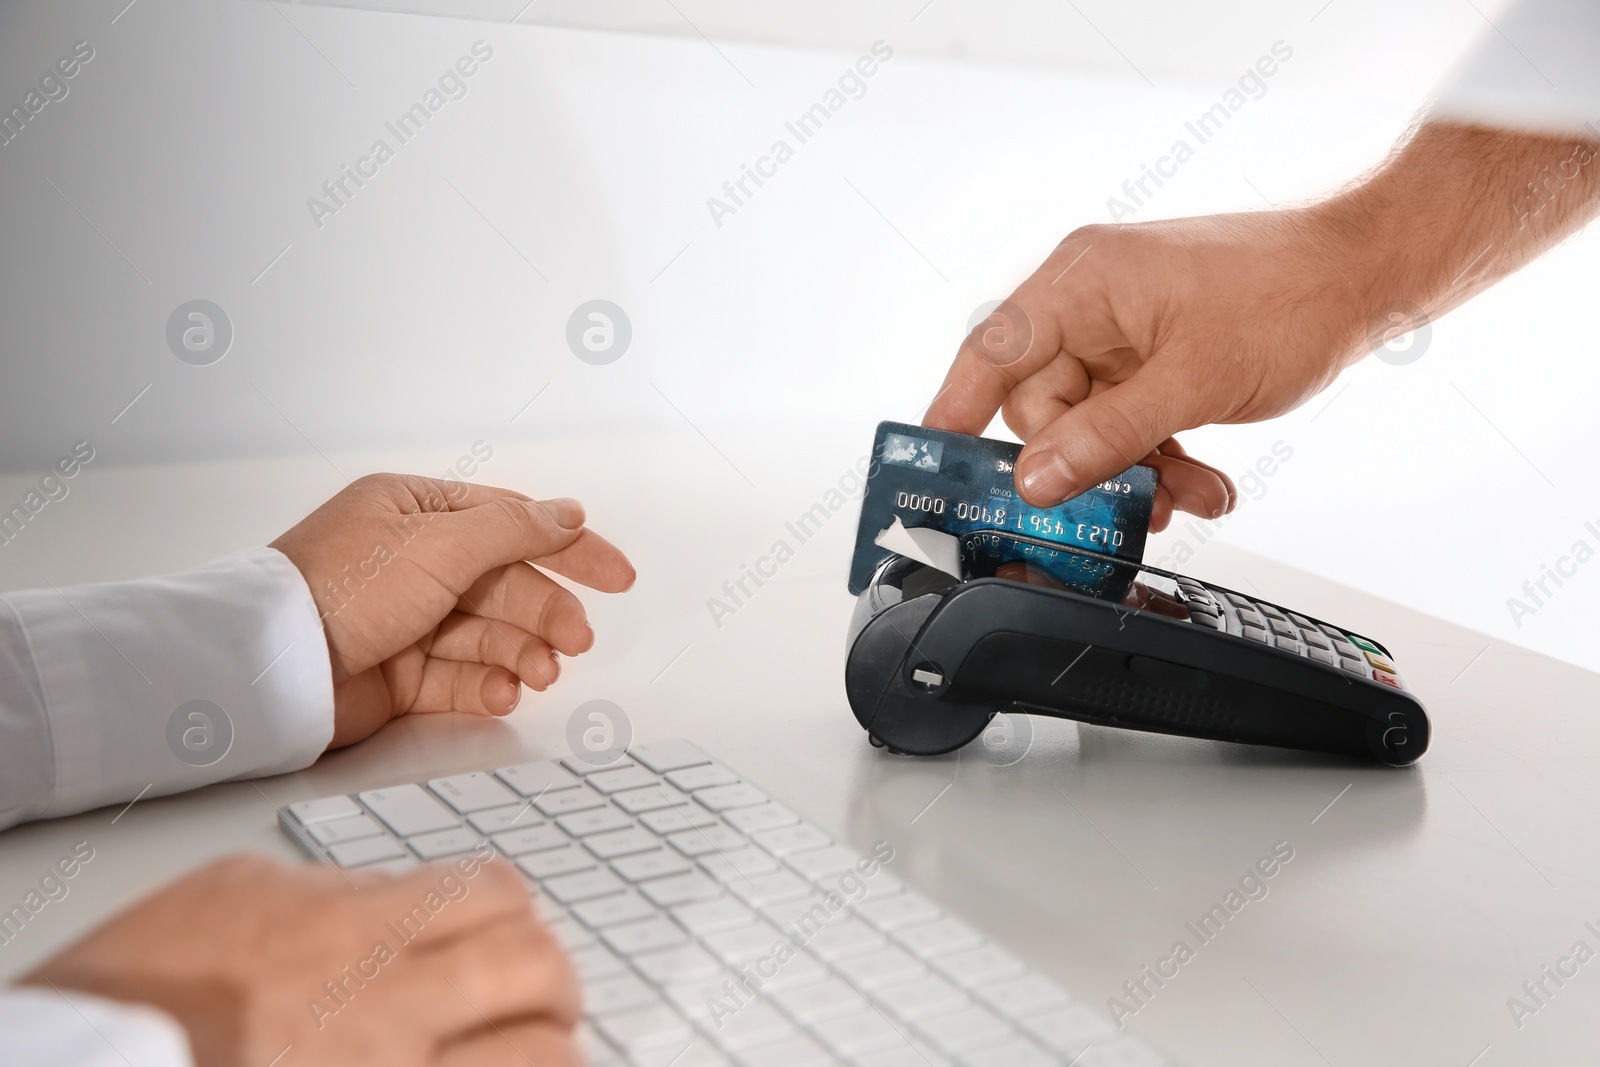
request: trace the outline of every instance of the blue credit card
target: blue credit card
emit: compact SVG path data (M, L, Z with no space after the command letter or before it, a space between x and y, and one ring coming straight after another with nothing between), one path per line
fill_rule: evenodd
M1021 445L899 423L882 422L877 430L849 579L849 591L856 595L865 589L878 565L891 554L874 541L898 517L904 526L930 528L959 537L973 532L1000 531L1136 562L1141 561L1154 503L1156 476L1154 469L1137 465L1054 508L1036 508L1025 503L1016 491L1013 470Z
M961 556L964 566L964 578L1000 577L1029 584L1068 589L1090 597L1119 603L1124 601L1135 580L1142 572L1136 564L1006 533L986 531L970 533L960 539Z

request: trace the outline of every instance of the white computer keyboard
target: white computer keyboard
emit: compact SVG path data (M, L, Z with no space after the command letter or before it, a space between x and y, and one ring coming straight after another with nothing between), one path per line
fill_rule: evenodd
M403 869L473 851L486 839L527 876L541 912L571 953L584 985L586 1019L579 1036L593 1067L629 1063L647 1067L788 1067L841 1063L867 1067L1029 1067L1040 1064L1104 1067L1168 1067L1171 1061L1121 1034L1100 1010L1070 994L895 877L891 841L858 854L685 740L641 744L605 767L575 759L543 761L287 805L280 813L281 825L314 856L344 867Z

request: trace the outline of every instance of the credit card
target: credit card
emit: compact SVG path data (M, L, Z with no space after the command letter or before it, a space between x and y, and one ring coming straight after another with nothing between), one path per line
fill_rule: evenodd
M882 422L877 429L849 579L849 592L859 594L869 583L877 566L891 554L874 541L898 517L907 528L928 527L959 537L973 532L1000 531L1137 562L1142 559L1155 497L1156 471L1139 464L1056 507L1036 508L1025 503L1016 491L1013 470L1021 445L899 423Z
M959 540L966 578L1000 577L1035 585L1064 588L1098 599L1119 603L1123 602L1141 571L1136 564L1117 561L1102 555L999 532L987 531L967 534Z

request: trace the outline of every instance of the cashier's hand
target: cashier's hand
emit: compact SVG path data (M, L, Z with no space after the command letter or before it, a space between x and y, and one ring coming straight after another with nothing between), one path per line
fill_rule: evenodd
M1226 475L1187 456L1172 435L1204 424L1252 422L1283 414L1325 388L1345 367L1473 296L1536 257L1600 213L1600 144L1593 140L1438 121L1424 122L1376 172L1324 201L1300 208L1080 229L1069 235L1031 278L966 338L925 421L931 426L977 435L999 410L1025 445L1014 470L1021 495L1034 506L1052 506L1141 461L1155 467L1160 479L1152 527L1163 529L1175 508L1214 518L1231 509L1238 496ZM1560 196L1544 195L1553 166L1560 169Z
M520 682L541 691L557 679L560 655L576 655L590 649L595 638L579 598L545 574L546 570L598 590L617 593L631 587L636 573L622 552L586 527L583 505L569 498L538 501L507 490L413 476L379 474L357 480L273 543L301 570L323 617L333 671L336 725L330 748L359 741L402 714L453 711L491 715L507 715L520 700Z
M388 1067L574 1067L580 1061L571 1036L580 1012L577 980L565 953L533 912L524 882L505 861L431 867L400 877L278 864L265 858L242 856L216 862L120 914L24 979L24 983L156 1006L184 1026L199 1067L260 1067L280 1061L305 1067L382 1064ZM405 922L407 942L395 932Z
M1157 470L1159 487L1153 528L1163 529L1175 508L1212 518L1231 510L1238 494L1227 474L1188 456L1172 435L1207 423L1256 421L1286 412L1322 389L1358 352L1366 326L1359 308L1329 284L1330 269L1305 235L1315 221L1292 212L1266 212L1117 226L1089 226L1068 236L1037 271L965 339L926 420L928 426L981 434L998 409L1026 446L1015 468L1021 496L1036 506L1054 505L1141 461Z

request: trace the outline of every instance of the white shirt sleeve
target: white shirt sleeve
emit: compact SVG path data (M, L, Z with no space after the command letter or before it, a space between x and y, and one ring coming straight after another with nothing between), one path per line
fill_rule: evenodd
M1477 42L1442 85L1431 115L1435 118L1537 132L1578 134L1600 140L1600 63L1594 58L1600 47L1600 4L1592 0L1520 0L1485 26Z
M262 548L230 556L185 573L134 581L0 595L0 829L33 818L61 816L99 806L183 791L214 782L289 772L309 765L324 751L334 731L331 671L325 636L308 587L296 567L276 549Z
M76 992L59 993L49 989L25 987L0 992L0 1067L192 1067L193 1061L186 1032L170 1016L147 1006L118 1002Z

